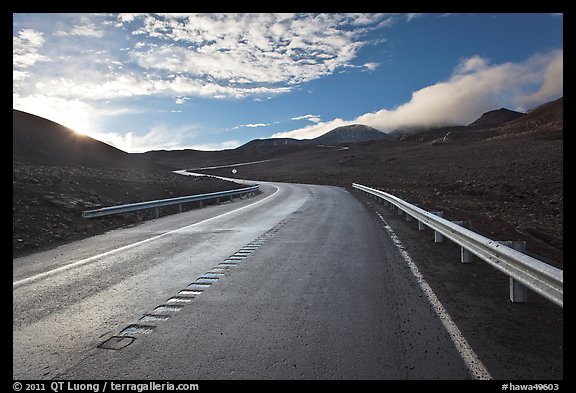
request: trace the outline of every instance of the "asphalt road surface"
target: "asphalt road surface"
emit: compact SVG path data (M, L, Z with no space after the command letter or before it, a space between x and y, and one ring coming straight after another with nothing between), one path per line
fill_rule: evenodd
M266 183L258 196L164 217L18 259L13 260L13 379L450 379L467 379L488 377L458 336L438 313L438 305L434 305L396 243L383 228L378 217L344 189L324 186Z

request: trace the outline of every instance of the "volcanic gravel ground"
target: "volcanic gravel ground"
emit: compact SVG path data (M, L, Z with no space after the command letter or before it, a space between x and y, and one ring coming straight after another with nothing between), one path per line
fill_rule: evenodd
M82 218L81 211L116 205L214 192L245 187L242 185L209 177L197 177L177 175L170 172L149 172L135 169L52 166L33 165L15 160L13 162L13 256L16 257L107 231L116 228L136 223L153 217L152 210L147 210L100 217L93 219ZM160 215L176 212L177 206L160 208ZM183 210L193 208L192 204L183 204Z
M321 148L280 155L278 159L267 162L237 167L237 173L233 176L230 168L201 171L208 174L261 180L334 185L350 188L353 182L388 192L430 211L443 211L446 218L454 220L470 220L473 229L495 240L524 240L527 244L527 253L561 268L563 261L563 130L547 130L539 132L480 134L446 136L447 131L423 136L413 135L408 137L368 144L349 145L349 149ZM229 158L229 162L242 162L242 157Z

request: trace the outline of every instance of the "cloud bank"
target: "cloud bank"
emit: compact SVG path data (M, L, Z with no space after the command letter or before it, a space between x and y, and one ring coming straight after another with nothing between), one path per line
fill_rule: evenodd
M90 133L90 136L94 138L128 152L135 153L140 153L155 150L175 150L190 149L206 151L233 149L243 144L237 140L228 140L216 143L186 143L191 133L197 133L193 126L183 126L176 128L162 124L153 126L145 134L138 134L131 132L123 134L112 132L103 133L95 132Z
M365 46L374 44L369 37L370 32L383 27L392 16L383 14L218 14L53 14L30 27L13 22L13 107L47 118L96 137L98 119L117 115L119 110L137 112L142 110L133 105L135 100L153 97L167 98L180 106L192 97L214 99L251 99L258 101L296 90L301 84L339 72L372 71L379 67L377 63L355 64L359 50ZM149 129L145 136L126 134L122 136L112 131L107 135L99 133L98 138L120 147L140 150L154 142L160 143L155 131ZM257 122L243 127L262 127L269 124ZM309 117L310 122L319 122L319 117Z
M301 84L346 69L375 70L378 63L354 64L358 51L371 43L367 33L376 29L381 22L392 17L381 14L259 14L130 14L56 15L52 26L45 26L44 31L22 29L13 36L13 74L20 80L16 87L21 97L28 94L91 101L158 95L177 97L179 101L188 96L219 98L239 98L268 96L289 92ZM43 61L42 69L36 68L34 73L26 71ZM125 47L119 47L113 42L121 42Z
M350 120L337 119L286 132L276 133L272 137L290 137L300 139L310 139L321 135L339 126L360 123L373 127L385 132L401 129L407 130L416 128L455 125L466 125L478 118L483 113L501 107L503 102L512 102L516 107L511 109L524 111L550 100L563 96L563 49L559 49L535 55L525 61L516 63L490 64L489 60L478 56L462 59L447 80L425 87L413 93L409 101L393 109L383 109L376 112L367 113Z
M343 72L381 72L383 65L375 58L362 59L360 51L387 41L378 29L387 29L397 23L416 23L423 15L357 14L53 14L33 17L34 24L18 23L18 13L13 16L13 107L45 117L94 136L101 119L126 114L137 115L145 111L182 112L170 106L138 106L150 98L168 99L171 104L183 105L193 97L234 100L243 99L262 101L301 89L303 84ZM481 56L472 56L461 60L445 80L414 92L411 99L400 106L363 114L353 119L334 119L326 121L319 115L309 114L289 119L304 122L309 126L273 135L280 137L313 138L344 124L363 123L384 131L400 128L470 123L484 112L512 102L517 110L525 110L563 94L563 53L562 49L536 55L523 62L496 64ZM187 133L147 126L145 135L109 133L100 137L127 150L140 150L154 146L168 147L190 145L185 142ZM256 119L237 128L255 128L273 125ZM232 146L237 143L235 135L221 145Z

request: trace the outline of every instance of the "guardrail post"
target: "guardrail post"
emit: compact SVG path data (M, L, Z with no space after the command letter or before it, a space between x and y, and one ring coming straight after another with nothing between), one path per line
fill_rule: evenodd
M527 303L527 287L521 283L509 276L509 295L511 303ZM503 244L516 250L525 254L526 250L526 243L523 241L499 241L499 243Z
M159 208L157 207L156 208L155 207L153 211L154 213L154 218L159 218Z
M473 254L465 248L463 247L461 247L461 263L471 263L472 261Z
M440 243L444 241L444 237L440 232L436 231L434 231L434 242L436 243ZM431 213L440 217L443 217L443 211L438 211L434 212L431 212Z
M178 213L182 213L182 204L178 204L177 207L178 205Z
M473 255L470 251L463 247L461 247L461 263L471 263L472 261ZM454 223L468 229L471 229L471 222L469 221L451 221Z
M421 221L418 221L418 230L421 231L422 231L426 229L426 225Z
M198 203L199 208L202 208L203 206L203 202L201 199Z

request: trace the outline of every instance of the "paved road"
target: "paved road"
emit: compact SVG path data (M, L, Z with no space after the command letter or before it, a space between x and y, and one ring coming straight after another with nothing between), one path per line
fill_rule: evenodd
M13 378L18 379L282 379L470 379L470 371L405 260L375 214L345 190L335 187L263 183L263 193L256 197L168 216L13 261Z

